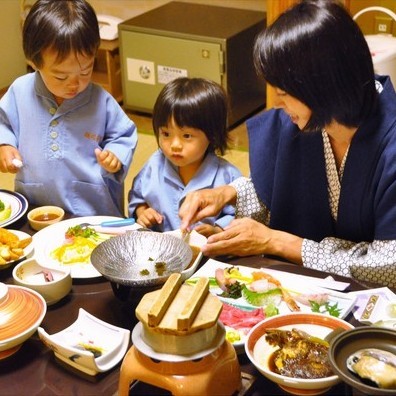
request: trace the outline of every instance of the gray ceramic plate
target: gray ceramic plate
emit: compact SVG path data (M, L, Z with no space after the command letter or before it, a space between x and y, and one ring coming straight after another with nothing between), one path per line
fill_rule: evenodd
M346 363L349 356L359 350L366 348L376 348L391 352L396 355L396 331L389 329L370 326L365 327L361 327L346 331L337 336L330 344L329 354L330 362L334 371L341 379L354 388L368 395L396 395L396 389L381 389L375 386L370 386L349 370Z
M130 231L125 234L115 237L103 242L94 249L91 255L91 263L103 276L111 281L121 285L130 286L151 286L163 284L170 275L175 272L181 272L189 265L192 259L192 251L189 245L175 236L163 233L152 232Z

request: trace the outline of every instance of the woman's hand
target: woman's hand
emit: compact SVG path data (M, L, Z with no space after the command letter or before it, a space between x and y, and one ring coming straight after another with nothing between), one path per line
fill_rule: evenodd
M226 185L211 189L204 189L192 192L187 195L179 211L179 216L181 219L181 224L180 229L183 231L189 229L190 225L208 217L215 216L220 212L225 205L235 203L237 193L235 189L231 186Z
M147 204L144 204L137 207L136 212L137 218L136 222L142 226L147 228L151 228L153 226L157 224L161 224L163 220L163 216L154 209L148 206Z
M95 154L98 162L103 169L110 173L114 173L118 172L121 168L122 164L119 160L111 151L105 150L101 150L98 148L95 149Z
M266 254L282 257L290 261L297 263L301 263L301 256L302 238L285 232L274 230L250 218L235 219L221 232L213 235L208 238L207 244L202 247L201 251L207 256L227 255L244 256Z
M13 162L14 159L21 161L22 161L22 158L18 150L14 147L10 145L0 145L0 172L5 173L11 173L15 174L19 171L20 167L16 166Z

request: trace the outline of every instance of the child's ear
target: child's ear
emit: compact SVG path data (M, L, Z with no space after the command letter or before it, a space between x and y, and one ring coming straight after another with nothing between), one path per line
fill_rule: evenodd
M27 61L27 65L33 69L34 71L38 70L38 69L34 63L32 62L34 61L28 60Z

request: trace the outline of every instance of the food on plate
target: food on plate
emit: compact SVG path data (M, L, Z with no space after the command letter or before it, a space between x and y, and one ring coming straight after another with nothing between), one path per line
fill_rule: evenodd
M8 219L11 215L12 210L11 209L11 205L4 202L5 201L0 200L0 221L4 221Z
M219 319L222 322L226 329L226 338L232 343L238 342L242 341L249 331L253 326L261 321L266 317L262 309L258 308L253 310L243 310L225 303L223 303L222 310Z
M78 342L77 348L82 348L82 349L92 353L93 354L95 359L103 355L104 351L105 350L101 347L95 345L91 342L80 342L79 344Z
M20 239L17 235L6 229L0 227L0 265L4 265L12 261L18 260L23 257L24 253L24 249L32 242L32 238L30 237L24 239Z
M89 263L91 254L95 247L105 240L110 238L112 236L98 233L93 229L94 228L77 226L69 227L65 233L65 240L63 244L55 249L51 253L51 257L64 264Z
M269 367L275 373L289 377L309 379L322 378L333 375L330 363L328 357L329 344L324 340L313 336L299 329L293 328L292 330L268 329L266 331L265 339L270 345L280 347L273 352L270 358Z
M215 278L218 285L223 291L222 297L235 298L239 298L242 296L251 304L257 306L278 306L283 297L283 299L291 311L298 311L301 309L286 289L284 289L279 281L272 276L262 271L256 271L252 273L252 277L246 277L242 275L237 267L230 267L228 268L218 268L215 272Z
M347 366L349 370L357 375L361 378L375 384L377 387L387 389L396 389L396 355L390 352L384 350L373 348L365 348L367 349L362 349L355 352L347 358Z

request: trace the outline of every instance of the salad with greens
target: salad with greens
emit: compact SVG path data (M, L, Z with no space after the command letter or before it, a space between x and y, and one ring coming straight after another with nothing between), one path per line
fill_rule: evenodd
M0 222L7 220L11 215L11 206L8 204L7 204L1 200L0 201Z

